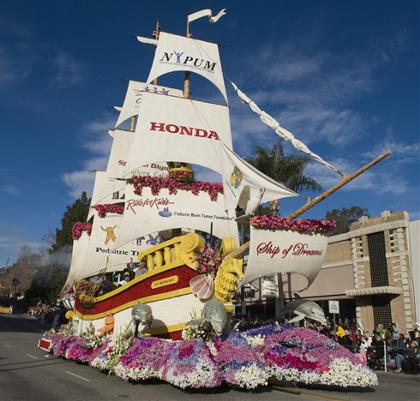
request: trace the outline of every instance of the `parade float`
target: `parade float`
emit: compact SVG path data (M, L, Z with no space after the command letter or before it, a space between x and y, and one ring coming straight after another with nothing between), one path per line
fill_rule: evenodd
M205 16L214 23L224 14L224 10L213 16L211 10L202 10L187 17L187 36L173 35L156 28L153 38L137 37L140 42L157 47L147 82L130 82L114 128L108 132L113 139L107 170L96 173L91 206L87 221L77 223L73 229L74 244L70 271L62 292L62 301L68 308L69 323L59 331L47 333L40 346L56 355L81 362L133 381L160 379L182 388L214 388L224 383L248 389L266 385L271 377L298 383L365 387L377 384L376 376L354 355L333 341L310 329L278 324L240 332L229 327L229 315L232 311L232 300L243 285L265 276L282 273L296 274L303 278L300 290L307 288L317 276L323 262L328 241L326 235L334 226L333 222L321 220L295 220L298 216L387 156L383 154L351 175L344 175L283 128L232 83L235 92L265 124L300 151L340 175L340 182L287 217L282 218L276 215L262 216L255 214L260 205L298 194L263 174L233 151L228 99L217 45L193 38L189 29L190 23ZM216 86L223 98L223 104L191 99L189 90L191 73L199 74ZM184 71L183 90L160 86L157 81L163 74ZM221 182L213 183L195 180L191 164L210 169L221 176ZM241 244L238 222L249 225L250 241ZM313 316L303 310L296 312L294 321L309 319L322 323L322 316Z

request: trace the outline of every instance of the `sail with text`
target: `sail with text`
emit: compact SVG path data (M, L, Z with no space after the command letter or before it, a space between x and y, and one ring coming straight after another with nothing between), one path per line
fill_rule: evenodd
M143 93L156 93L164 95L173 96L177 96L182 97L182 92L181 90L159 85L149 84L142 82L129 80L128 86L125 97L123 103L119 111L120 113L117 119L115 126L116 127L120 126L123 122L130 118L138 115L139 107L142 101Z
M161 76L168 73L179 71L189 71L198 74L212 82L219 90L225 99L226 104L228 102L220 59L218 46L216 44L172 34L160 31L159 38L151 70L147 82L149 83Z

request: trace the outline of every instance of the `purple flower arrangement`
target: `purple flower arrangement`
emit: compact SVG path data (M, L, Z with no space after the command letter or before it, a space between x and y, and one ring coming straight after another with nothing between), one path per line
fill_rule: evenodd
M97 204L92 207L98 212L98 217L103 218L109 213L119 214L123 214L124 212L124 206L120 204Z
M93 224L81 222L77 222L73 225L72 230L72 234L73 240L78 240L81 236L83 231L86 231L90 237L91 234L92 226L92 225Z
M212 388L220 386L222 382L222 378L220 370L212 356L209 349L202 340L182 340L174 342L174 347L168 347L167 358L160 371L160 379L181 388Z
M233 331L226 338L216 337L207 342L199 339L172 341L153 337L143 338L134 338L129 348L117 355L117 363L113 369L109 370L109 358L115 358L115 346L108 337L97 346L89 347L84 337L70 336L58 333L51 336L52 343L51 352L55 355L85 363L103 370L108 370L125 380L139 381L159 379L181 388L215 388L224 382L234 387L249 389L267 385L270 376L298 383L332 385L346 387L350 386L369 387L377 384L377 377L356 356L334 341L310 329L287 326L270 325L241 332Z
M150 187L153 195L159 195L161 189L168 189L170 194L176 194L178 190L184 190L192 192L195 196L202 192L207 192L212 201L217 201L218 195L219 193L223 193L223 184L219 183L212 183L203 181L191 182L180 182L170 175L165 177L145 176L134 176L128 181L134 185L134 191L137 195L141 195L143 187Z
M323 234L332 231L336 225L334 221L332 220L304 219L296 220L285 217L283 218L276 215L259 215L254 217L250 220L250 224L256 229L271 230L285 230L296 231L302 233L318 233Z
M220 368L225 382L233 386L250 389L258 387L260 385L266 385L269 377L262 355L254 350L248 343L244 335L237 332L233 332L225 339L220 338L215 338L212 343L212 352L216 363Z

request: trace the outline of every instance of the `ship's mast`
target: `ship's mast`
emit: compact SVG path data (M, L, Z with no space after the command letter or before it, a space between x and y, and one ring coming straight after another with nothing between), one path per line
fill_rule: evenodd
M184 76L183 98L189 98L190 96L190 71L185 71ZM189 26L190 24L188 20L188 15L187 17L187 21L186 36L187 38L191 38L193 36L191 35Z
M156 21L156 23L154 31L152 31L152 37L156 40L160 39L159 38L160 30L160 25L159 21ZM130 131L134 132L135 128L136 120L136 116L132 116L130 120ZM153 81L153 85L158 85L158 78L155 78Z

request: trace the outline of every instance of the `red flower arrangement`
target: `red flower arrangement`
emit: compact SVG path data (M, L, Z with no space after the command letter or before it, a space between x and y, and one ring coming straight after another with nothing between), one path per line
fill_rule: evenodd
M183 182L179 182L171 176L165 177L139 176L133 176L129 182L134 185L135 190L134 191L137 195L141 195L143 187L150 187L153 195L159 195L161 189L168 189L170 194L176 194L178 190L184 190L191 191L194 195L198 195L201 192L206 192L209 194L211 201L217 201L218 195L219 193L223 193L223 185L220 183L214 183L199 181L193 183Z
M98 214L98 217L103 218L107 215L107 213L123 214L124 212L124 206L119 204L97 204L92 207L97 210Z
M256 229L273 230L273 231L280 230L286 230L295 231L303 233L326 233L333 230L337 224L332 220L304 219L298 220L294 220L287 217L283 218L276 215L259 215L254 217L250 220L250 224Z
M83 231L86 231L90 237L91 234L92 226L92 225L93 224L81 222L76 222L73 226L72 230L72 234L73 240L78 240L81 236Z

